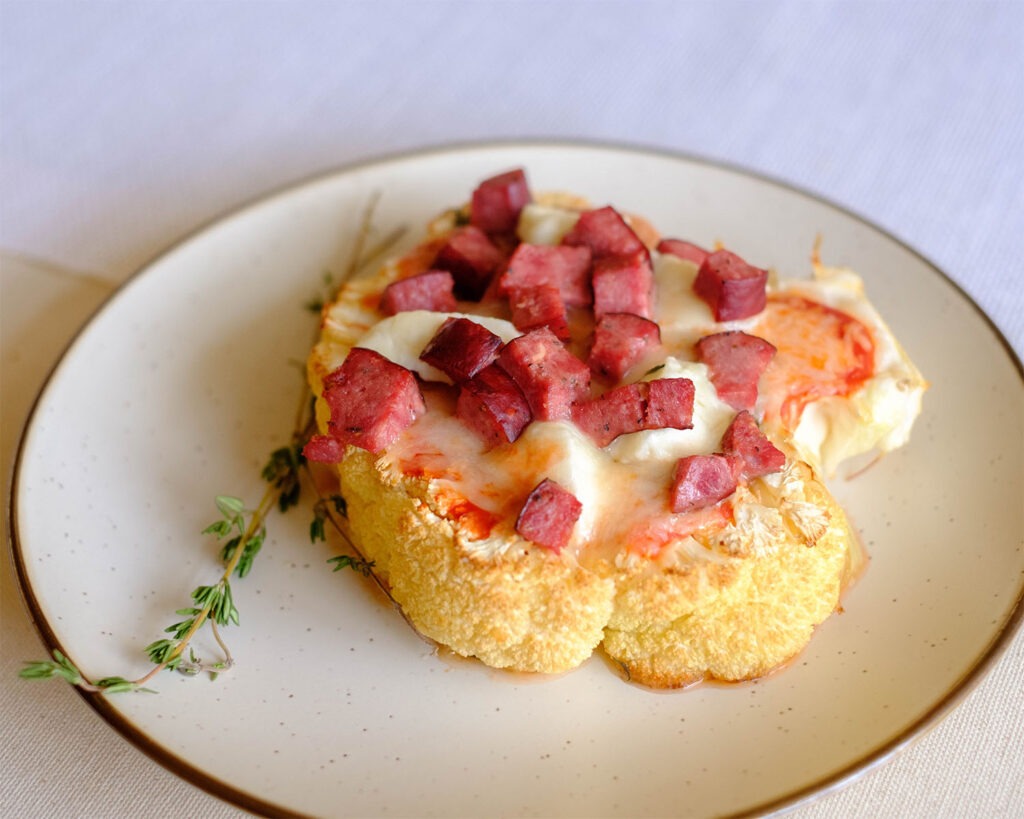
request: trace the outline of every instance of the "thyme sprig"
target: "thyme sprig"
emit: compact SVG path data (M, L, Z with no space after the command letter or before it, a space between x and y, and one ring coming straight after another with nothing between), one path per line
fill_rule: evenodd
M245 578L266 539L265 518L275 506L283 513L300 502L303 471L316 489L302 450L315 428L314 401L305 379L289 443L272 451L260 474L268 484L256 509L247 512L243 500L227 494L214 499L221 517L201 531L224 541L219 554L224 570L215 584L197 586L191 593L191 605L175 611L180 619L163 630L168 635L151 643L143 650L154 667L135 680L116 676L88 680L64 653L54 648L51 660L24 663L19 676L28 679L61 679L86 691L109 694L129 691L155 693L145 685L164 669L194 676L206 672L212 680L235 663L219 629L241 623L233 595L231 577ZM346 513L345 500L338 494L325 498L318 490L310 532L313 541L326 539L325 523L329 520L348 542L356 556L342 555L330 559L335 571L350 567L372 577L390 598L386 585L373 572L373 563L360 555L345 533L342 521ZM399 226L367 253L363 250L372 227L372 217L380 194L374 193L366 207L340 286L397 242L406 229ZM190 643L206 624L224 655L219 661L205 662L196 655ZM305 308L319 312L326 302L321 296L307 303ZM333 275L328 271L323 278L325 286L333 285Z
M222 517L204 529L203 534L215 534L219 539L233 534L222 548L220 556L225 568L216 584L197 586L191 593L192 605L175 612L183 619L163 629L170 636L153 641L144 650L153 666L146 674L132 680L121 677L108 677L93 681L86 678L62 652L54 649L52 661L26 662L19 675L27 679L61 678L75 686L91 692L116 693L127 691L151 691L145 685L162 670L175 670L192 675L208 671L212 676L233 666L233 659L218 629L241 622L234 602L230 579L236 573L240 578L248 574L266 536L265 517L277 500L278 490L273 484L265 492L258 507L247 516L243 501L233 496L217 496L216 505ZM190 648L191 641L207 622L225 658L212 663L202 662Z
M27 679L45 679L57 677L63 679L69 683L91 691L110 693L117 693L125 691L135 691L153 693L152 689L145 688L137 681L130 681L120 677L108 677L90 683L64 654L57 650L53 650L53 660L49 661L27 662L20 672L20 676Z

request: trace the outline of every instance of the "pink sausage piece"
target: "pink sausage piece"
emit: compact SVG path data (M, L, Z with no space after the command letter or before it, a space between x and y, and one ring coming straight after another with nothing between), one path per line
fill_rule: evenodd
M450 272L439 270L429 270L423 273L391 283L385 290L381 298L380 309L387 315L394 315L400 312L416 310L425 310L441 312L450 312L456 310L457 304L453 291L454 280Z
M547 327L562 341L568 341L570 337L567 308L558 287L552 284L540 284L536 285L512 288L509 295L512 322L516 328L524 332L541 327Z
M592 400L578 403L572 407L572 421L600 447L605 447L620 435L645 430L670 428L681 429L692 429L692 414L695 389L691 380L683 378L672 378L622 385L607 392Z
M449 317L442 324L419 356L421 360L444 372L456 383L465 381L493 362L502 343L501 338L476 322L462 317Z
M739 410L752 410L757 400L759 379L776 352L776 348L764 339L739 331L730 331L702 337L697 343L696 350L698 357L708 368L710 378L719 397L733 408Z
M695 393L694 382L686 378L667 378L649 381L646 385L647 389L644 423L644 430L671 428L684 430L693 428L692 418Z
M450 272L454 279L456 295L471 300L479 300L485 291L493 275L505 260L504 254L492 243L487 234L472 224L455 230L450 234L446 243L439 251L434 261L433 267Z
M574 423L600 447L605 447L620 435L645 429L646 384L630 384L618 387L605 393L593 400L580 403L572 408L572 418Z
M499 353L497 363L516 383L526 397L534 417L541 420L570 419L572 404L588 397L590 384L590 369L570 353L552 331L543 326L514 339L504 346Z
M602 315L595 326L594 339L588 358L588 365L594 373L613 382L619 381L647 350L660 344L661 340L659 326L654 322L641 316L629 313L606 312Z
M325 378L323 396L331 410L327 435L315 435L303 450L309 460L340 462L346 446L350 444L374 453L379 452L395 440L426 408L415 377L411 372L374 351L357 347L352 349L340 367Z
M555 552L560 552L568 545L574 526L582 511L582 505L577 498L558 484L545 478L529 495L516 521L515 530L524 538Z
M656 249L659 253L667 255L672 255L685 260L690 261L700 266L710 253L699 246L684 240L672 238L665 238L660 241Z
M533 416L524 395L511 378L495 364L483 369L472 378L462 384L456 406L456 415L487 444L488 449L517 440Z
M591 252L587 246L540 246L523 243L518 245L508 262L507 268L500 278L499 293L505 295L516 289L544 285L553 285L558 288L565 303L570 306L589 306L593 299L590 284Z
M599 318L608 313L629 313L650 319L653 315L654 277L646 249L629 255L600 258L595 262L593 271L594 315Z
M515 232L522 208L531 201L531 195L525 174L522 169L515 169L490 178L482 182L474 191L471 199L470 224L489 234L506 234Z
M780 471L784 468L786 461L784 453L774 446L761 431L752 415L746 411L740 411L724 434L721 443L724 454L737 456L742 459L742 476L749 479Z
M613 256L629 256L640 252L647 253L647 248L617 210L609 206L584 212L570 232L563 237L562 245L589 247L595 259Z
M670 507L674 513L683 513L708 507L731 495L736 489L738 485L733 463L724 455L713 454L709 455L692 455L680 459L676 465L670 490Z
M693 286L694 291L710 306L716 321L729 321L750 317L763 310L766 304L766 293L767 271L750 265L737 255L727 250L718 250L708 255L701 265Z

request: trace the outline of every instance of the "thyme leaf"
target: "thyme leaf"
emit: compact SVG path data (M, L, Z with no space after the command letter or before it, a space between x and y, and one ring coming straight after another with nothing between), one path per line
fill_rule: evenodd
M312 543L326 540L326 524L330 518L329 503L333 506L334 512L343 517L347 512L347 505L344 498L339 494L333 494L328 497L319 497L313 508L313 519L310 525L310 539Z
M53 650L53 661L24 662L25 667L18 673L22 678L31 679L45 679L59 676L74 685L80 683L83 678L78 670L65 655L57 650Z
M139 681L133 681L120 677L108 677L100 679L93 683L88 682L73 663L61 652L55 649L52 653L53 660L26 662L19 673L20 677L27 679L45 679L57 677L69 683L95 692L116 693L131 691L154 693L152 689L145 688Z
M298 504L300 493L299 469L307 462L302 452L303 440L293 440L290 444L274 450L261 472L262 478L279 490L278 509L283 512Z
M371 576L373 568L375 564L373 561L368 561L364 558L347 555L339 555L328 559L327 563L333 563L335 572L348 568L359 572L368 577Z

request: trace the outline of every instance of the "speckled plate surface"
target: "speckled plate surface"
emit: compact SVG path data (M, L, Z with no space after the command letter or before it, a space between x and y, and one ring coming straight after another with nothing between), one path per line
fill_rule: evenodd
M114 296L71 346L42 392L21 446L12 505L15 556L27 600L43 636L92 677L141 674L147 668L140 649L161 634L193 587L217 577L216 544L198 533L215 518L214 495L235 493L255 503L262 490L258 471L270 450L287 440L301 384L300 370L315 324L302 305L319 289L324 270L340 271L369 196L379 191L378 232L404 222L415 230L440 209L464 200L479 178L524 165L536 189L568 189L646 215L664 231L708 244L720 239L753 262L804 275L815 236L823 236L823 260L861 271L870 295L933 386L911 443L856 480L832 482L872 556L867 573L792 666L758 683L657 694L625 683L598 657L571 674L539 681L435 656L358 574L332 573L326 561L338 548L308 543L308 509L270 517L268 540L251 576L234 584L242 624L226 633L238 666L213 683L166 673L157 678L158 696L87 697L100 715L142 749L188 780L257 813L331 815L703 815L774 810L832 788L881 761L945 713L986 669L1019 623L1024 569L1022 487L1024 400L1019 363L977 308L930 263L875 227L819 199L741 171L682 157L604 146L531 143L451 148L356 166L273 195L201 231L144 269Z

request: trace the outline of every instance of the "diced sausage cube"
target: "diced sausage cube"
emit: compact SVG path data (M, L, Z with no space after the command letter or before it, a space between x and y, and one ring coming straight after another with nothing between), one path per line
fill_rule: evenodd
M539 328L512 340L502 348L496 363L509 374L525 395L534 417L541 420L557 420L570 418L572 404L589 396L590 370L566 348L548 328Z
M681 458L676 464L670 489L670 507L674 513L683 513L711 506L729 496L736 490L738 484L732 463L727 456L716 454L709 455L692 455Z
M512 315L512 322L516 328L524 332L544 326L549 328L561 341L568 341L570 337L567 311L558 288L548 283L529 287L515 288L510 292L509 299Z
M441 312L449 312L456 309L457 303L453 293L454 279L449 271L429 270L420 274L396 281L388 285L381 298L380 309L387 315L394 315L400 312L418 310L425 310Z
M733 408L739 410L752 410L757 400L759 379L776 352L776 348L766 340L740 331L730 331L702 337L697 343L696 350L698 357L708 368L710 378L719 397Z
M338 439L328 435L317 434L310 437L303 449L303 454L306 459L312 462L329 463L338 463L343 459L345 451L345 445Z
M571 306L589 306L593 299L590 284L591 252L588 247L545 246L522 243L516 248L500 278L499 292L507 294L516 289L544 284L557 286L566 305Z
M522 208L532 200L525 174L522 169L516 169L498 175L483 181L473 192L471 202L470 223L489 234L500 234L511 233L515 231Z
M408 370L369 349L353 348L340 367L324 378L323 397L330 409L327 436L313 436L303 453L310 459L335 462L341 459L345 447L350 444L377 454L395 440L426 408L414 375Z
M582 505L577 498L558 484L549 479L545 479L532 490L520 512L515 525L515 530L525 539L558 553L562 551L569 543L573 529L582 512Z
M594 373L613 382L619 381L638 360L650 349L660 344L660 328L656 323L641 316L629 313L608 312L602 315L595 326L594 339L588 358L588 364Z
M620 435L645 429L646 416L644 394L648 384L631 384L618 387L603 394L595 399L577 404L572 409L573 422L600 447L605 447Z
M750 317L763 310L766 304L766 292L767 272L749 264L736 254L726 250L719 250L708 255L701 265L693 286L694 291L709 305L716 321L729 321Z
M453 231L436 256L433 267L450 272L454 278L456 295L469 300L479 300L487 288L492 276L505 261L504 255L482 230L472 224Z
M606 313L629 313L650 319L653 313L654 279L653 272L646 250L626 256L607 257L597 260L594 265L592 282L594 294L594 315L599 318Z
M780 471L784 468L786 461L785 455L771 443L758 427L754 418L748 411L741 411L733 420L723 436L721 443L723 454L739 456L743 460L742 476L749 479Z
M656 249L660 254L672 255L685 260L690 261L700 266L708 256L709 252L694 244L683 240L671 238L665 238L660 241Z
M570 232L563 237L562 243L571 246L586 246L590 248L595 259L613 256L630 256L640 252L647 254L647 249L642 241L619 213L610 206L584 212Z
M493 362L502 343L502 339L478 323L464 317L449 317L440 326L418 358L442 371L456 383L467 380Z
M670 428L691 429L695 388L689 378L668 378L619 386L589 401L579 402L572 407L572 418L575 424L599 446L604 447L620 435L638 431Z
M647 391L643 429L656 429L671 428L684 430L693 428L692 418L695 392L694 382L687 378L666 378L649 381L646 385Z
M518 439L532 417L529 405L515 382L496 364L485 368L472 378L462 384L456 405L456 415L483 440L489 449L504 443L511 443Z

